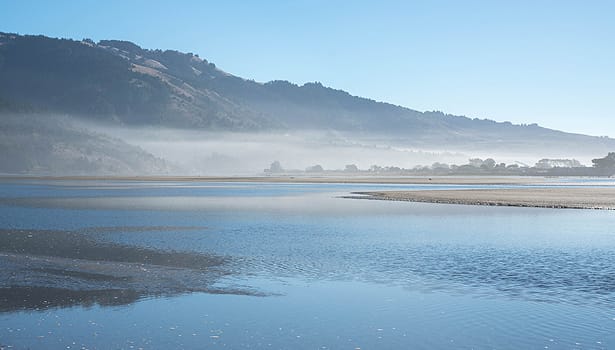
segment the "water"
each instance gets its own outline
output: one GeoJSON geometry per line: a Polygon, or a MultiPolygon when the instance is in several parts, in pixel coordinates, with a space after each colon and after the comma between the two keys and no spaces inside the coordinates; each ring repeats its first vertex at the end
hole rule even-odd
{"type": "Polygon", "coordinates": [[[615,215],[609,211],[485,207],[344,199],[339,196],[362,190],[471,188],[480,186],[217,183],[76,181],[6,181],[0,185],[0,237],[5,237],[0,246],[0,303],[0,347],[55,349],[105,348],[148,349],[187,348],[325,349],[462,348],[493,348],[606,349],[615,347],[615,215]],[[48,241],[69,247],[44,253],[52,258],[39,258],[48,241]]]}

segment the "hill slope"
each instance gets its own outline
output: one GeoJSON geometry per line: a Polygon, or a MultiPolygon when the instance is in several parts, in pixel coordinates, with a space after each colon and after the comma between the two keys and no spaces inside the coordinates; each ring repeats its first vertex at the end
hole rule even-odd
{"type": "Polygon", "coordinates": [[[0,111],[16,113],[60,114],[118,125],[141,126],[158,126],[213,131],[279,131],[328,130],[366,137],[376,137],[419,149],[519,151],[527,153],[539,150],[558,151],[580,143],[588,153],[599,155],[615,148],[615,140],[561,132],[532,125],[517,125],[450,115],[438,112],[421,112],[402,107],[350,95],[346,92],[325,87],[318,83],[308,83],[301,86],[283,81],[260,83],[243,79],[220,70],[212,63],[193,54],[169,50],[147,50],[127,41],[103,40],[97,43],[87,39],[82,41],[0,33],[0,111]]]}
{"type": "Polygon", "coordinates": [[[38,115],[16,115],[4,114],[0,120],[0,173],[9,174],[70,175],[128,175],[151,174],[166,174],[174,170],[167,162],[154,156],[140,148],[129,144],[119,139],[102,134],[93,132],[77,126],[69,118],[47,115],[43,118],[38,115]]]}

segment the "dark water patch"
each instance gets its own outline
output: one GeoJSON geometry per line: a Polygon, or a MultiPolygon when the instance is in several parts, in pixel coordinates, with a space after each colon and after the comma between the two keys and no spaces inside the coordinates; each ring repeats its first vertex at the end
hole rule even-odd
{"type": "Polygon", "coordinates": [[[77,232],[68,231],[36,230],[22,230],[0,229],[0,252],[20,254],[48,256],[77,259],[134,263],[198,269],[206,269],[222,265],[227,261],[225,257],[184,252],[164,251],[116,244],[108,242],[100,242],[77,232]]]}
{"type": "Polygon", "coordinates": [[[72,289],[44,286],[14,286],[12,287],[0,287],[0,313],[8,313],[22,311],[45,311],[50,309],[76,307],[90,308],[94,306],[107,307],[112,307],[132,304],[147,298],[160,297],[171,297],[194,292],[198,292],[217,295],[242,295],[262,297],[272,295],[251,289],[227,288],[211,288],[196,290],[168,290],[158,293],[143,290],[125,289],[76,290],[72,289]]]}
{"type": "Polygon", "coordinates": [[[31,268],[30,270],[34,272],[39,272],[54,275],[66,277],[73,277],[82,279],[86,280],[97,281],[129,281],[133,279],[128,276],[113,276],[105,274],[80,271],[72,271],[64,269],[44,268],[31,268]]]}
{"type": "Polygon", "coordinates": [[[198,226],[105,226],[101,227],[89,227],[78,230],[82,233],[121,233],[144,232],[163,232],[186,231],[196,231],[208,229],[206,227],[198,226]]]}
{"type": "Polygon", "coordinates": [[[55,308],[61,308],[77,306],[85,307],[100,306],[117,306],[130,304],[135,302],[142,298],[142,294],[133,290],[116,289],[100,290],[74,290],[61,288],[30,286],[18,287],[0,288],[0,312],[4,313],[28,310],[37,311],[42,311],[55,308]]]}

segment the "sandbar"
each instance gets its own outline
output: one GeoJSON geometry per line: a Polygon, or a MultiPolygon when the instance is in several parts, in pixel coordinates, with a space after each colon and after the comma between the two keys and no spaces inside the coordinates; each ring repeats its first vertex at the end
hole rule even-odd
{"type": "Polygon", "coordinates": [[[600,188],[590,187],[579,188],[559,187],[520,188],[508,189],[474,189],[440,190],[402,191],[357,192],[347,198],[419,202],[453,204],[499,206],[531,207],[548,208],[593,209],[615,210],[615,188],[609,187],[600,188]]]}

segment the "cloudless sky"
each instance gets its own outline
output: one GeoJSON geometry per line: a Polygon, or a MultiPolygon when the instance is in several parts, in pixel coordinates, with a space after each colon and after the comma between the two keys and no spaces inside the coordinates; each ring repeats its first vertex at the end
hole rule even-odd
{"type": "Polygon", "coordinates": [[[257,81],[286,80],[301,84],[314,81],[358,95],[419,110],[440,110],[447,113],[519,123],[534,123],[561,130],[615,137],[615,1],[520,0],[510,1],[433,0],[417,1],[337,1],[333,0],[243,1],[204,1],[192,0],[160,1],[128,0],[124,1],[0,0],[0,31],[80,39],[119,39],[132,41],[145,48],[173,49],[199,54],[227,72],[257,81]]]}

